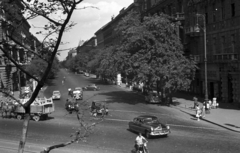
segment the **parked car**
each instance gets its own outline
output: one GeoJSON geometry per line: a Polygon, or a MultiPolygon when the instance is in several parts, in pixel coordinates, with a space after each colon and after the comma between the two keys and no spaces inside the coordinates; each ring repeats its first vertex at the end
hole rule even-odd
{"type": "MultiPolygon", "coordinates": [[[[145,101],[149,103],[160,103],[161,102],[161,98],[160,95],[158,95],[157,91],[149,91],[145,96],[145,101]]],[[[159,94],[161,94],[160,92],[159,94]]]]}
{"type": "Polygon", "coordinates": [[[84,76],[89,77],[90,75],[90,74],[86,72],[85,71],[84,76]]]}
{"type": "Polygon", "coordinates": [[[129,123],[129,130],[131,130],[140,133],[144,134],[147,138],[150,138],[152,136],[162,136],[160,135],[167,136],[171,131],[169,126],[160,122],[158,118],[156,116],[148,115],[142,115],[135,118],[131,121],[129,123]]]}
{"type": "Polygon", "coordinates": [[[89,85],[85,87],[83,87],[83,90],[88,91],[96,91],[101,89],[97,86],[98,85],[92,84],[90,85],[89,85]]]}
{"type": "Polygon", "coordinates": [[[52,99],[54,100],[58,99],[59,101],[61,99],[61,95],[60,91],[56,90],[54,91],[53,92],[52,99]]]}

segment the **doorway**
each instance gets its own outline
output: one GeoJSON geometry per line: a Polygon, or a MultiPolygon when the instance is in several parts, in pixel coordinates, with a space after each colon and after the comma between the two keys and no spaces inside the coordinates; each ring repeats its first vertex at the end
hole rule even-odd
{"type": "Polygon", "coordinates": [[[209,89],[209,98],[211,99],[215,96],[214,93],[214,83],[212,82],[210,82],[209,89]]]}
{"type": "Polygon", "coordinates": [[[233,90],[232,77],[229,73],[228,76],[228,102],[231,103],[233,102],[233,90]]]}

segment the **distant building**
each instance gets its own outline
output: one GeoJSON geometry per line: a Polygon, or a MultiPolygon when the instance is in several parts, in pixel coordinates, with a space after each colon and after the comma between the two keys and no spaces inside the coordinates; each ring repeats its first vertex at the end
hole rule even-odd
{"type": "Polygon", "coordinates": [[[120,36],[115,32],[115,27],[116,29],[117,25],[123,17],[127,15],[127,13],[131,11],[132,10],[137,10],[135,3],[132,3],[131,5],[126,8],[123,8],[123,9],[119,11],[119,13],[116,17],[112,16],[111,21],[105,25],[95,33],[96,37],[97,37],[97,41],[99,45],[101,48],[110,46],[118,44],[120,44],[121,40],[120,36]]]}
{"type": "Polygon", "coordinates": [[[81,54],[83,52],[87,52],[91,50],[96,48],[97,44],[97,41],[96,36],[93,36],[93,37],[86,41],[80,46],[78,46],[76,50],[77,50],[77,54],[81,54]]]}
{"type": "Polygon", "coordinates": [[[68,53],[67,57],[65,58],[68,60],[76,56],[77,54],[77,50],[75,49],[71,49],[68,53]]]}
{"type": "Polygon", "coordinates": [[[78,46],[82,46],[82,45],[85,41],[84,40],[80,40],[78,44],[78,46]]]}

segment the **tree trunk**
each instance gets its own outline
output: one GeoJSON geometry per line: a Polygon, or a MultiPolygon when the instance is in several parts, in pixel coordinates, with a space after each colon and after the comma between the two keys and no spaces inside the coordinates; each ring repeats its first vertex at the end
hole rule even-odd
{"type": "Polygon", "coordinates": [[[18,153],[23,153],[24,151],[24,149],[26,141],[28,129],[30,118],[30,107],[29,105],[26,109],[25,107],[25,113],[26,111],[23,124],[22,137],[19,144],[18,153]]]}

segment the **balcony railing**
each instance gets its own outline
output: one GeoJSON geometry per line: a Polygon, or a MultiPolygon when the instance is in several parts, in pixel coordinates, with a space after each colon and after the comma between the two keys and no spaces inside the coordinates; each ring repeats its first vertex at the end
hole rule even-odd
{"type": "Polygon", "coordinates": [[[239,60],[239,54],[234,53],[230,53],[226,54],[227,53],[223,54],[217,54],[213,55],[214,57],[214,61],[217,61],[215,62],[220,61],[218,62],[223,61],[235,61],[239,60]]]}
{"type": "MultiPolygon", "coordinates": [[[[221,54],[207,55],[207,62],[210,63],[214,63],[225,62],[223,63],[229,62],[240,61],[239,58],[240,60],[240,55],[235,53],[223,53],[221,54]]],[[[204,61],[204,56],[202,55],[192,55],[194,60],[198,63],[203,63],[204,61]]]]}
{"type": "Polygon", "coordinates": [[[199,36],[200,34],[200,32],[195,32],[197,31],[196,27],[197,28],[196,26],[188,26],[190,27],[185,27],[184,29],[184,33],[191,36],[199,36]]]}
{"type": "Polygon", "coordinates": [[[185,20],[185,17],[184,13],[180,13],[178,12],[174,15],[175,19],[175,20],[180,21],[181,21],[185,20]]]}

